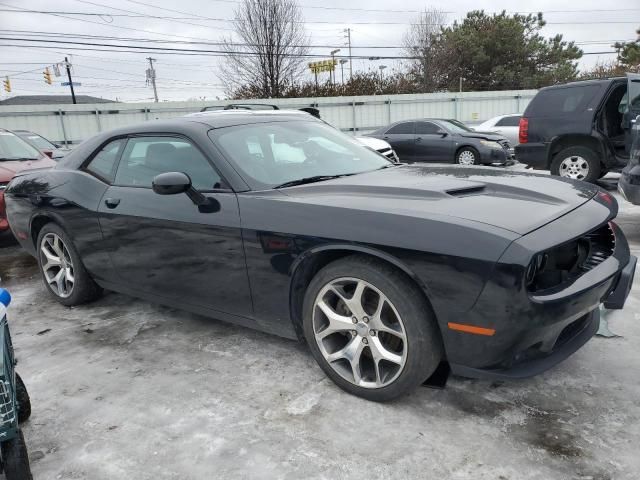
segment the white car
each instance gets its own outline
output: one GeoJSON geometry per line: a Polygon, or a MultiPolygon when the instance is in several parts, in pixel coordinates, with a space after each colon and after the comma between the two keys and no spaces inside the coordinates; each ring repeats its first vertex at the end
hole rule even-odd
{"type": "Polygon", "coordinates": [[[383,140],[371,137],[355,137],[356,140],[362,144],[370,148],[375,150],[379,153],[386,157],[390,160],[395,163],[399,163],[399,158],[396,153],[393,149],[390,144],[383,140]]]}
{"type": "Polygon", "coordinates": [[[519,121],[523,114],[511,114],[507,115],[503,115],[492,118],[478,125],[473,127],[474,130],[480,132],[496,132],[502,135],[508,139],[512,146],[519,144],[519,121]]]}

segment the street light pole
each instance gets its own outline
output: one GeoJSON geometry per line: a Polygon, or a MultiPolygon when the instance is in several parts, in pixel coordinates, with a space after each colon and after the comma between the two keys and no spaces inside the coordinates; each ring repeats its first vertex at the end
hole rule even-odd
{"type": "MultiPolygon", "coordinates": [[[[335,54],[341,51],[339,50],[341,49],[335,49],[330,52],[332,64],[331,67],[330,74],[333,73],[333,80],[332,82],[335,87],[335,54]]],[[[331,79],[331,74],[330,77],[331,79]]]]}
{"type": "Polygon", "coordinates": [[[349,60],[343,59],[340,60],[341,72],[341,82],[344,86],[344,64],[349,60]]]}

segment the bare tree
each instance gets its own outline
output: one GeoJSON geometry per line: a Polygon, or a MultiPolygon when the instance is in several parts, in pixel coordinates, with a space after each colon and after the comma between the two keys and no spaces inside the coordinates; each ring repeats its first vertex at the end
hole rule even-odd
{"type": "Polygon", "coordinates": [[[442,11],[435,9],[425,9],[411,26],[404,36],[403,43],[406,55],[415,58],[409,61],[409,73],[424,92],[436,91],[441,84],[444,76],[446,57],[441,50],[441,45],[438,41],[441,31],[447,20],[447,15],[442,11]]]}
{"type": "Polygon", "coordinates": [[[236,96],[239,90],[251,96],[266,98],[275,98],[281,96],[285,87],[292,84],[303,72],[305,65],[304,55],[308,52],[309,39],[304,28],[301,10],[295,0],[243,0],[235,12],[234,20],[235,32],[240,40],[223,39],[226,55],[219,76],[230,96],[236,96]]]}

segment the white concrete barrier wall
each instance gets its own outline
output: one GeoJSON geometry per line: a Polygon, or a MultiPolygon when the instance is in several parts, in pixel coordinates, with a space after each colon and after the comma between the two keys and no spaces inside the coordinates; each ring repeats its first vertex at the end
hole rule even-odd
{"type": "MultiPolygon", "coordinates": [[[[445,93],[342,97],[249,100],[244,103],[257,103],[274,104],[282,108],[299,108],[313,106],[319,108],[323,119],[341,130],[355,134],[368,132],[395,121],[422,118],[453,118],[467,122],[476,123],[498,115],[523,112],[526,106],[535,94],[536,90],[445,93]]],[[[205,106],[225,106],[233,101],[198,101],[194,102],[125,103],[65,105],[0,106],[0,128],[13,129],[26,129],[36,132],[55,142],[76,144],[100,132],[140,122],[172,118],[199,111],[205,106]]]]}

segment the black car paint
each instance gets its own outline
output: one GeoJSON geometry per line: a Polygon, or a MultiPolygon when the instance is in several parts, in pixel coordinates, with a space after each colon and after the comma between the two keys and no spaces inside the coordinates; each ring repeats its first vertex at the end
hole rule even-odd
{"type": "Polygon", "coordinates": [[[421,119],[419,120],[403,120],[381,128],[367,135],[387,141],[394,149],[402,162],[437,162],[450,163],[455,162],[457,153],[464,147],[473,147],[480,155],[480,163],[506,163],[510,158],[510,153],[505,149],[501,150],[488,148],[480,142],[486,140],[497,142],[506,142],[505,137],[493,132],[468,132],[462,133],[453,131],[447,126],[447,122],[439,119],[421,119]],[[413,134],[399,134],[389,133],[389,130],[398,125],[407,123],[414,123],[413,134]],[[439,128],[441,132],[427,134],[418,132],[420,122],[434,124],[439,128]]]}
{"type": "Polygon", "coordinates": [[[516,159],[534,169],[548,170],[554,155],[563,148],[578,145],[587,146],[597,152],[602,163],[607,170],[620,170],[626,164],[626,160],[617,157],[610,141],[596,127],[596,121],[610,93],[618,87],[627,83],[626,77],[581,81],[542,88],[539,92],[552,90],[565,92],[569,93],[574,88],[580,88],[586,86],[594,86],[594,92],[586,103],[578,110],[564,114],[546,115],[539,115],[535,113],[538,102],[542,101],[539,93],[530,101],[522,116],[528,120],[528,142],[516,145],[515,150],[516,159]]]}
{"type": "Polygon", "coordinates": [[[626,241],[619,231],[615,254],[598,268],[550,298],[535,298],[524,288],[524,272],[535,253],[581,235],[610,221],[618,211],[614,200],[603,201],[595,186],[528,173],[504,174],[491,169],[403,166],[280,190],[251,191],[206,135],[210,129],[243,123],[279,121],[316,121],[280,112],[279,116],[253,114],[154,122],[101,135],[82,144],[53,169],[16,176],[7,190],[7,208],[12,228],[22,246],[34,255],[37,229],[47,219],[58,222],[72,238],[89,273],[106,288],[291,338],[299,337],[301,297],[305,283],[321,263],[351,253],[364,253],[395,265],[418,284],[431,303],[443,336],[447,359],[457,372],[480,377],[497,365],[508,366],[529,342],[550,344],[569,323],[595,309],[608,294],[630,258],[626,241]],[[183,135],[195,142],[223,175],[231,189],[203,193],[221,204],[215,213],[203,213],[184,195],[159,196],[150,189],[109,186],[81,169],[94,151],[115,137],[145,133],[183,135]],[[448,329],[448,322],[461,322],[496,329],[496,336],[484,337],[448,329]],[[103,201],[108,197],[121,199],[116,209],[109,209],[103,201]]]}

